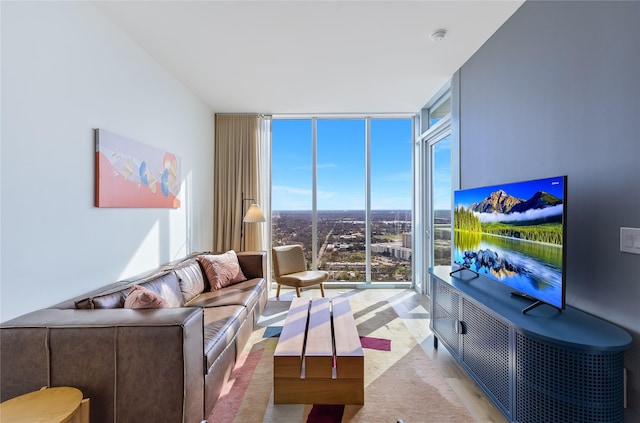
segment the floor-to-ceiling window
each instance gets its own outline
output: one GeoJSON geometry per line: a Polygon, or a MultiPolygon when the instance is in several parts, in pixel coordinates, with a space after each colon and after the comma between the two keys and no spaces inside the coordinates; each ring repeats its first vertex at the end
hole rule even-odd
{"type": "Polygon", "coordinates": [[[428,150],[430,157],[430,177],[429,220],[431,228],[430,251],[432,259],[430,265],[451,265],[451,239],[452,194],[451,171],[451,137],[450,130],[444,130],[441,134],[428,140],[428,150]]]}
{"type": "Polygon", "coordinates": [[[411,151],[412,123],[410,119],[401,120],[395,119],[371,119],[371,141],[370,146],[371,178],[371,241],[372,259],[371,280],[375,282],[396,281],[412,281],[412,260],[413,256],[412,241],[412,155],[411,151]]]}
{"type": "Polygon", "coordinates": [[[426,269],[432,266],[451,264],[451,245],[452,192],[457,186],[457,148],[453,115],[451,85],[447,84],[423,109],[421,115],[421,133],[415,144],[417,161],[416,174],[420,186],[416,195],[419,213],[418,226],[419,234],[415,247],[422,271],[417,279],[418,287],[422,292],[428,293],[426,269]]]}
{"type": "Polygon", "coordinates": [[[329,271],[331,276],[329,280],[366,282],[366,193],[365,168],[366,125],[363,119],[317,119],[317,156],[316,169],[317,181],[316,185],[318,217],[317,221],[318,239],[316,247],[319,269],[329,271]]]}
{"type": "Polygon", "coordinates": [[[277,120],[273,119],[272,124],[271,147],[272,164],[271,169],[271,214],[272,224],[271,235],[273,240],[272,245],[300,244],[304,246],[308,265],[312,263],[311,248],[313,244],[313,218],[312,214],[313,200],[313,161],[312,120],[277,120]]]}
{"type": "Polygon", "coordinates": [[[274,117],[272,125],[272,245],[299,243],[303,246],[309,266],[330,272],[330,281],[338,282],[374,284],[412,282],[412,159],[413,117],[386,117],[328,118],[316,117],[291,119],[274,117]]]}

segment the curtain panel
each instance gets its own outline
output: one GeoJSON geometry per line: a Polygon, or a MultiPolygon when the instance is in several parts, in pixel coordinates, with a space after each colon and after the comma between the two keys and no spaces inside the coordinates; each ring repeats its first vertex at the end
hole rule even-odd
{"type": "Polygon", "coordinates": [[[214,175],[214,250],[220,252],[232,249],[237,251],[266,250],[267,228],[269,220],[268,215],[268,186],[265,182],[268,168],[266,151],[270,135],[270,116],[243,114],[239,115],[215,114],[214,175]],[[266,223],[242,223],[243,214],[253,202],[258,204],[267,218],[266,223]],[[243,202],[243,198],[253,200],[243,202]],[[244,235],[241,240],[241,229],[244,235]]]}

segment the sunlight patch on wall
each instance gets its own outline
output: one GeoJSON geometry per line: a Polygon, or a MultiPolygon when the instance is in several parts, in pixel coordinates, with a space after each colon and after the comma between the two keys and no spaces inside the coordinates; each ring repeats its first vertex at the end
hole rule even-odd
{"type": "Polygon", "coordinates": [[[160,221],[157,219],[151,228],[136,250],[120,275],[119,279],[127,278],[151,269],[160,265],[161,264],[159,247],[160,245],[160,221]]]}
{"type": "Polygon", "coordinates": [[[191,215],[192,211],[191,204],[191,182],[192,172],[190,171],[182,181],[180,189],[182,200],[182,206],[178,209],[171,211],[170,216],[169,234],[170,242],[170,252],[171,260],[175,260],[184,257],[192,251],[191,240],[191,215]]]}

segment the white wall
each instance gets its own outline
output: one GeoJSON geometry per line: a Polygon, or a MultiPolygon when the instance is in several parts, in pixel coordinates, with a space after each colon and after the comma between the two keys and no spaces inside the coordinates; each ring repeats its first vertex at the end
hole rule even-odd
{"type": "Polygon", "coordinates": [[[142,272],[193,251],[209,250],[212,246],[213,174],[213,113],[89,2],[2,2],[1,6],[2,55],[1,164],[1,246],[0,253],[1,321],[47,306],[116,280],[142,272]],[[101,128],[174,153],[181,157],[183,182],[180,197],[182,204],[179,209],[103,209],[94,207],[94,147],[93,128],[101,128]]]}

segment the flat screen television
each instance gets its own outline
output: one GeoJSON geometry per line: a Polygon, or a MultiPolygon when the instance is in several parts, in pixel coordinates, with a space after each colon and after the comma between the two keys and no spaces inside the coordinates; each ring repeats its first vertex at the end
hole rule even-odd
{"type": "Polygon", "coordinates": [[[547,178],[454,191],[454,238],[452,260],[458,267],[453,273],[467,269],[495,280],[514,289],[513,294],[529,298],[535,303],[524,309],[523,313],[541,304],[548,304],[561,310],[565,308],[565,285],[566,195],[567,176],[547,178]]]}

